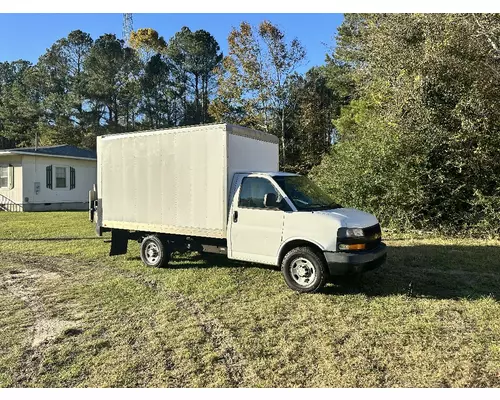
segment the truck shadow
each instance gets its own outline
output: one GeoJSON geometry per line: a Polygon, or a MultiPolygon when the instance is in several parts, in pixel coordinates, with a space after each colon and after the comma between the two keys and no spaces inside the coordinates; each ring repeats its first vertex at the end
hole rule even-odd
{"type": "Polygon", "coordinates": [[[475,299],[491,297],[498,301],[500,297],[500,246],[463,246],[417,245],[415,246],[388,247],[388,257],[386,262],[383,266],[376,270],[368,272],[357,279],[338,279],[333,281],[334,285],[325,287],[324,292],[333,295],[362,293],[368,296],[381,296],[404,295],[414,297],[429,297],[439,299],[458,299],[462,298],[475,299]]]}
{"type": "Polygon", "coordinates": [[[267,265],[228,259],[227,256],[219,254],[212,254],[208,253],[202,255],[195,253],[189,255],[183,254],[174,254],[172,268],[204,268],[256,268],[280,271],[280,268],[276,266],[267,265]]]}
{"type": "MultiPolygon", "coordinates": [[[[257,268],[280,271],[280,267],[227,259],[227,256],[219,254],[207,254],[201,255],[197,253],[185,254],[174,253],[171,261],[168,265],[168,269],[190,269],[229,268],[257,268]]],[[[137,261],[141,261],[141,256],[132,256],[128,255],[126,260],[137,261]]]]}

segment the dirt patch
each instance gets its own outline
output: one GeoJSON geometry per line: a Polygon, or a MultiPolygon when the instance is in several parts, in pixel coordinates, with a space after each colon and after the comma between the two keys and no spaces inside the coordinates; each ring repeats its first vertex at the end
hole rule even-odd
{"type": "Polygon", "coordinates": [[[71,328],[70,327],[74,324],[70,321],[61,320],[55,319],[39,319],[35,325],[35,330],[32,343],[32,347],[35,347],[44,342],[48,340],[51,340],[57,337],[64,331],[71,328]]]}
{"type": "Polygon", "coordinates": [[[4,288],[15,297],[23,301],[32,313],[33,319],[31,347],[36,347],[45,341],[53,339],[58,336],[65,330],[75,325],[74,322],[60,319],[49,316],[39,292],[44,282],[60,279],[61,275],[50,270],[34,268],[22,268],[18,265],[15,265],[16,269],[12,269],[7,272],[0,275],[4,288]]]}
{"type": "MultiPolygon", "coordinates": [[[[21,271],[40,275],[40,273],[45,276],[47,272],[51,272],[55,273],[60,277],[65,277],[74,275],[74,272],[70,270],[75,264],[74,260],[59,257],[39,256],[31,256],[8,254],[9,262],[18,267],[21,267],[21,271]]],[[[21,272],[17,269],[13,269],[11,273],[14,274],[21,272]]]]}

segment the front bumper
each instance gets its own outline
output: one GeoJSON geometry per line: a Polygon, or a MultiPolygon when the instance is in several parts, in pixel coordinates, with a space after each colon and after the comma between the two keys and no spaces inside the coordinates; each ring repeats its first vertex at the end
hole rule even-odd
{"type": "Polygon", "coordinates": [[[335,276],[347,275],[360,273],[377,268],[385,262],[387,254],[387,249],[385,243],[381,243],[378,247],[372,250],[361,252],[331,252],[325,251],[324,253],[330,274],[330,275],[335,276]]]}

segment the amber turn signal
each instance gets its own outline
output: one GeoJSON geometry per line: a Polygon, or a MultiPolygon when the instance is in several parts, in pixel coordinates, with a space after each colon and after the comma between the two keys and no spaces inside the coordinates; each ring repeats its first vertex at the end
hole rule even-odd
{"type": "Polygon", "coordinates": [[[366,245],[364,244],[340,244],[339,247],[340,250],[364,250],[366,247],[366,245]]]}

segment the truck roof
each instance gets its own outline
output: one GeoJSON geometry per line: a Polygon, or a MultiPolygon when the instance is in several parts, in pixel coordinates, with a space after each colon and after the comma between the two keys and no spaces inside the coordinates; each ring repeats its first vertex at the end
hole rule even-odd
{"type": "Polygon", "coordinates": [[[246,172],[236,172],[239,174],[259,174],[273,176],[296,176],[300,174],[295,173],[284,172],[276,171],[248,171],[246,172]]]}
{"type": "Polygon", "coordinates": [[[282,172],[270,172],[269,174],[272,176],[295,176],[300,175],[296,173],[282,172]]]}
{"type": "Polygon", "coordinates": [[[229,129],[231,132],[235,129],[252,133],[251,137],[263,137],[267,139],[264,141],[278,142],[278,138],[276,136],[269,133],[237,125],[226,123],[208,123],[206,124],[198,124],[182,126],[178,126],[148,130],[117,133],[101,135],[98,137],[105,139],[117,139],[126,137],[143,136],[154,134],[176,132],[197,131],[217,128],[224,129],[229,129]]]}

